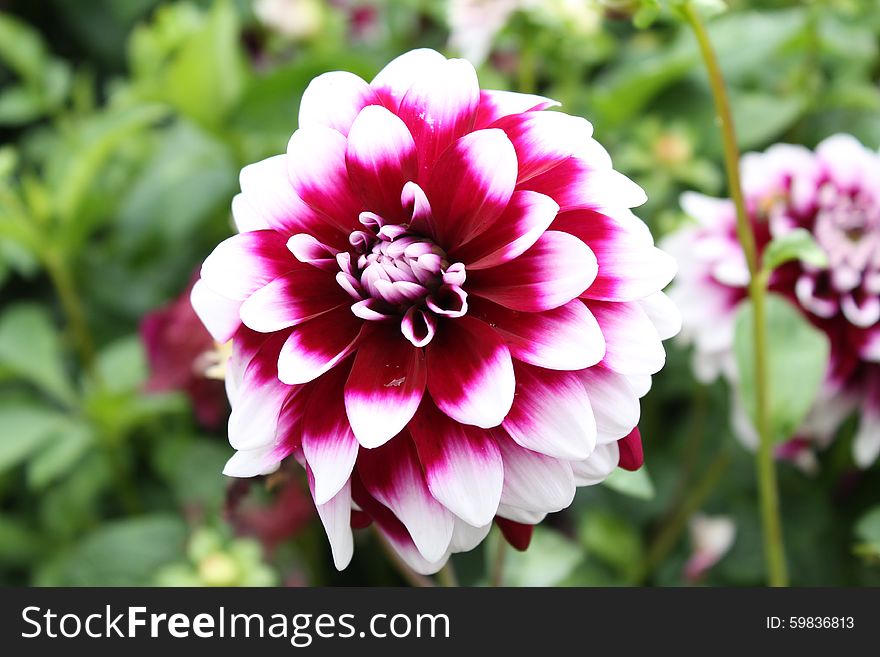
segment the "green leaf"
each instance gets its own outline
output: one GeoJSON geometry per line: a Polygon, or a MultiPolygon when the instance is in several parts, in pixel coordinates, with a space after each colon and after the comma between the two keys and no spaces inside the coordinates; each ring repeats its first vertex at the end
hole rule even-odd
{"type": "Polygon", "coordinates": [[[107,523],[89,535],[67,554],[57,573],[57,586],[144,586],[152,584],[154,573],[160,568],[183,557],[186,533],[185,523],[178,516],[158,514],[107,523]]]}
{"type": "Polygon", "coordinates": [[[624,470],[620,468],[615,469],[604,481],[603,485],[617,492],[628,496],[646,500],[652,499],[655,495],[655,488],[646,467],[642,466],[639,470],[633,471],[624,470]]]}
{"type": "Polygon", "coordinates": [[[33,80],[40,78],[49,56],[39,32],[27,24],[5,13],[0,13],[0,59],[11,69],[24,79],[33,80]]]}
{"type": "Polygon", "coordinates": [[[8,471],[26,460],[50,441],[68,420],[66,416],[55,411],[50,408],[33,403],[24,403],[7,400],[0,404],[0,473],[8,471]]]}
{"type": "Polygon", "coordinates": [[[92,427],[83,423],[73,421],[60,429],[56,438],[42,449],[30,460],[27,470],[28,484],[34,489],[40,490],[44,488],[69,472],[94,445],[94,433],[92,427]]]}
{"type": "Polygon", "coordinates": [[[856,548],[859,553],[880,557],[880,506],[876,506],[860,517],[855,526],[855,532],[856,536],[860,542],[856,548]]]}
{"type": "Polygon", "coordinates": [[[759,147],[777,138],[786,130],[796,123],[803,115],[807,107],[807,100],[804,96],[771,94],[760,92],[731,92],[732,108],[739,146],[743,149],[751,149],[759,147]]]}
{"type": "Polygon", "coordinates": [[[786,234],[772,240],[765,249],[763,256],[763,269],[769,273],[784,263],[796,260],[818,267],[827,267],[828,263],[827,255],[816,242],[810,232],[802,228],[797,228],[786,234]]]}
{"type": "Polygon", "coordinates": [[[640,573],[644,557],[644,548],[638,532],[629,522],[603,511],[590,511],[580,518],[579,537],[591,556],[595,555],[600,560],[611,566],[629,582],[635,583],[640,573]]]}
{"type": "Polygon", "coordinates": [[[59,402],[68,405],[75,404],[76,397],[73,387],[64,369],[61,346],[58,334],[45,308],[32,304],[19,304],[8,309],[0,318],[0,365],[35,385],[59,402]]]}
{"type": "Polygon", "coordinates": [[[40,556],[41,541],[39,534],[25,524],[22,520],[12,517],[4,512],[0,517],[0,562],[7,564],[24,564],[32,561],[40,556]]]}
{"type": "MultiPolygon", "coordinates": [[[[826,371],[830,347],[827,336],[808,322],[801,312],[784,298],[775,294],[768,294],[766,301],[767,368],[768,372],[767,391],[770,429],[774,441],[785,441],[796,432],[816,398],[826,371]]],[[[750,301],[744,301],[737,312],[735,322],[735,355],[740,382],[739,393],[749,418],[756,427],[754,352],[752,326],[753,308],[750,301]]]]}
{"type": "MultiPolygon", "coordinates": [[[[525,587],[554,586],[567,578],[584,559],[585,553],[581,547],[557,531],[547,528],[542,525],[536,525],[529,549],[524,552],[508,549],[504,564],[504,585],[525,587]]],[[[488,555],[495,553],[490,544],[487,551],[488,555]]],[[[492,540],[505,540],[496,533],[492,540]]]]}
{"type": "Polygon", "coordinates": [[[99,373],[102,378],[104,391],[115,393],[137,391],[145,382],[148,375],[148,369],[143,345],[138,335],[134,334],[117,340],[101,349],[97,357],[97,366],[99,373]]]}

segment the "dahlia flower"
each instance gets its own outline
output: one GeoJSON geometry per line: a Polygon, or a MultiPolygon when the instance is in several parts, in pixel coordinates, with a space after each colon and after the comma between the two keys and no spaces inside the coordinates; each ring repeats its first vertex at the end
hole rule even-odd
{"type": "Polygon", "coordinates": [[[239,233],[220,244],[204,263],[191,300],[217,341],[234,339],[226,384],[232,404],[228,438],[237,451],[225,468],[226,475],[244,477],[269,473],[288,455],[303,463],[339,569],[352,558],[352,527],[374,522],[402,558],[419,573],[436,572],[453,552],[471,549],[483,539],[497,516],[514,544],[527,545],[529,527],[571,504],[576,486],[599,483],[616,467],[640,466],[639,400],[666,359],[661,341],[678,331],[678,314],[661,291],[674,274],[674,261],[654,246],[648,230],[629,210],[646,200],[640,188],[616,171],[585,120],[545,109],[558,104],[540,96],[480,90],[472,65],[418,49],[394,60],[369,83],[345,71],[322,74],[306,89],[288,152],[244,168],[232,210],[239,233]]]}
{"type": "MultiPolygon", "coordinates": [[[[855,462],[866,468],[880,453],[880,240],[880,157],[847,135],[835,135],[822,142],[814,152],[800,146],[777,144],[762,154],[748,154],[742,158],[743,191],[760,253],[772,239],[798,228],[807,229],[827,256],[827,266],[819,267],[799,261],[786,263],[772,273],[769,288],[791,300],[811,323],[827,334],[831,347],[830,360],[820,394],[801,427],[778,456],[802,460],[804,440],[820,448],[830,443],[843,420],[854,411],[861,413],[854,446],[855,462]]],[[[708,382],[721,375],[733,381],[737,376],[733,355],[734,316],[737,304],[747,295],[748,270],[735,233],[735,211],[732,201],[688,193],[682,197],[683,210],[697,221],[669,237],[662,246],[678,257],[681,269],[670,295],[684,314],[682,338],[695,346],[694,369],[699,378],[708,382]]],[[[739,409],[733,419],[738,434],[748,443],[755,443],[754,430],[739,409]]]]}

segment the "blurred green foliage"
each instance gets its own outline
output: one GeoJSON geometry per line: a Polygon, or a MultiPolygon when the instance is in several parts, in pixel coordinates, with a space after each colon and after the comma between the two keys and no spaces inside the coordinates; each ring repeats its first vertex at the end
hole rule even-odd
{"type": "MultiPolygon", "coordinates": [[[[299,2],[311,12],[296,35],[258,19],[251,1],[23,0],[5,3],[0,22],[0,582],[6,584],[83,585],[255,583],[400,583],[369,534],[359,534],[355,560],[344,574],[334,572],[322,532],[315,524],[265,555],[223,526],[228,482],[219,472],[230,451],[222,432],[200,428],[183,393],[146,393],[147,367],[137,330],[140,317],[179,294],[206,253],[231,231],[229,208],[241,166],[282,151],[296,125],[298,100],[312,76],[339,68],[370,78],[386,61],[415,46],[448,49],[450,3],[425,0],[299,2]]],[[[620,168],[648,190],[650,202],[639,211],[657,237],[683,220],[676,198],[684,189],[723,194],[720,148],[709,91],[694,41],[664,1],[586,0],[575,14],[566,2],[522,3],[488,39],[492,49],[478,69],[483,86],[541,93],[561,100],[565,111],[587,117],[620,168]]],[[[505,582],[520,585],[678,585],[690,550],[681,509],[732,516],[738,528],[733,549],[705,578],[708,584],[755,585],[764,581],[751,459],[730,435],[727,390],[694,383],[686,354],[671,344],[668,364],[642,405],[647,470],[616,473],[605,486],[581,490],[573,507],[539,526],[529,552],[507,554],[505,582]]],[[[850,132],[873,148],[880,144],[880,12],[871,0],[730,0],[730,10],[712,19],[709,28],[730,88],[741,148],[758,149],[778,140],[813,145],[835,131],[850,132]]],[[[785,529],[794,584],[878,584],[878,472],[855,472],[849,458],[851,428],[821,457],[819,472],[811,476],[783,463],[781,477],[785,529]]],[[[780,307],[773,352],[803,374],[775,384],[792,392],[773,418],[781,432],[798,423],[817,367],[799,348],[815,339],[788,323],[780,307]]],[[[485,583],[484,560],[495,553],[495,532],[482,549],[455,558],[463,583],[485,583]]],[[[260,484],[247,495],[267,505],[275,494],[260,484]]]]}

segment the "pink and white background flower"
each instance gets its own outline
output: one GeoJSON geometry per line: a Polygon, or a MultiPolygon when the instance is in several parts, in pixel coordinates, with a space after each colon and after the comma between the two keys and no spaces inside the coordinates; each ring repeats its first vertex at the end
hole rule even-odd
{"type": "MultiPolygon", "coordinates": [[[[772,239],[798,228],[809,230],[829,261],[826,267],[817,267],[796,260],[783,265],[772,273],[769,288],[796,304],[812,324],[826,333],[831,345],[830,361],[821,392],[805,421],[779,455],[803,463],[806,446],[827,447],[843,421],[855,411],[860,417],[854,444],[855,462],[865,468],[880,454],[880,156],[843,133],[826,139],[813,152],[802,146],[778,144],[761,154],[745,154],[741,166],[747,208],[761,252],[772,239]]],[[[670,295],[684,314],[683,341],[694,344],[694,369],[699,379],[710,381],[721,375],[735,382],[737,376],[733,355],[734,314],[738,303],[746,297],[749,274],[735,232],[735,211],[732,201],[688,193],[681,198],[684,211],[697,221],[665,239],[663,246],[679,259],[680,271],[670,295]]],[[[735,412],[734,424],[738,434],[748,443],[756,443],[753,429],[742,412],[735,412]]]]}
{"type": "Polygon", "coordinates": [[[217,341],[235,341],[226,384],[232,407],[228,437],[236,451],[224,473],[244,478],[271,472],[289,455],[303,464],[338,567],[346,566],[353,552],[352,527],[374,522],[403,559],[419,573],[436,572],[454,552],[471,549],[483,539],[497,516],[511,541],[524,548],[531,526],[571,503],[577,486],[600,483],[617,467],[640,467],[639,401],[666,360],[662,342],[680,329],[677,311],[661,291],[674,275],[674,260],[655,247],[647,227],[629,210],[646,200],[640,188],[615,170],[586,120],[548,109],[558,103],[538,96],[480,90],[472,64],[418,49],[394,60],[369,83],[350,73],[334,72],[316,77],[303,96],[296,130],[285,153],[244,168],[232,210],[239,233],[220,244],[204,263],[192,296],[193,305],[217,341]]]}

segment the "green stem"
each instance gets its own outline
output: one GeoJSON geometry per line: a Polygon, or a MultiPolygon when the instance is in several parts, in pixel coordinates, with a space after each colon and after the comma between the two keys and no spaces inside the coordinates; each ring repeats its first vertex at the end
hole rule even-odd
{"type": "Polygon", "coordinates": [[[53,250],[44,255],[44,263],[48,274],[62,307],[75,348],[81,361],[82,365],[93,381],[97,381],[98,375],[96,366],[95,349],[85,317],[84,312],[74,285],[72,275],[63,257],[53,250]]]}
{"type": "Polygon", "coordinates": [[[647,554],[643,576],[645,581],[666,558],[677,543],[687,526],[688,521],[703,505],[719,482],[730,463],[731,456],[727,449],[721,449],[707,468],[703,476],[692,489],[673,513],[652,542],[647,554]]]}
{"type": "Polygon", "coordinates": [[[776,475],[769,421],[768,406],[766,325],[764,312],[766,287],[759,263],[755,237],[747,214],[739,173],[739,152],[730,104],[723,77],[706,29],[698,13],[690,3],[684,3],[682,9],[684,16],[694,32],[708,75],[723,143],[725,166],[730,194],[736,209],[737,235],[743,250],[750,274],[749,295],[754,309],[752,327],[754,348],[756,421],[759,438],[759,447],[756,454],[756,466],[769,586],[786,586],[788,581],[780,514],[776,475]]]}
{"type": "Polygon", "coordinates": [[[507,543],[505,539],[499,531],[497,537],[497,542],[495,549],[494,557],[491,564],[491,570],[489,578],[489,585],[492,587],[499,587],[504,586],[504,571],[507,549],[507,543]]]}

